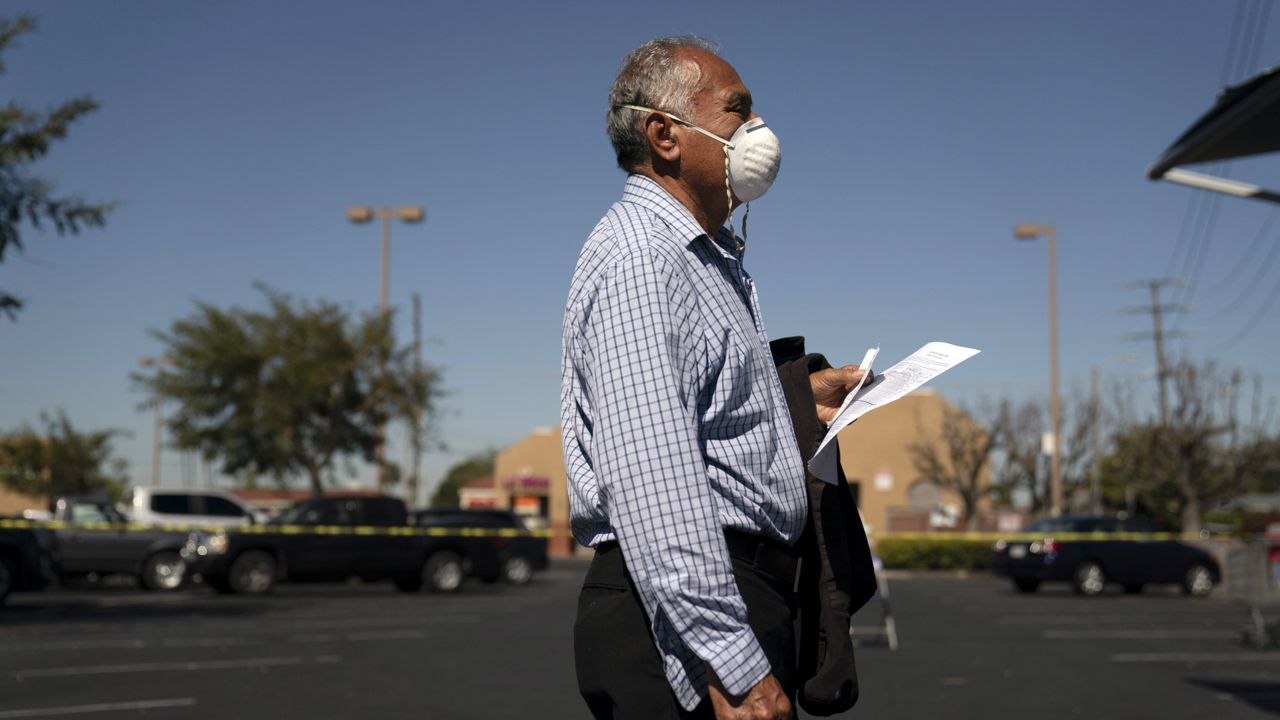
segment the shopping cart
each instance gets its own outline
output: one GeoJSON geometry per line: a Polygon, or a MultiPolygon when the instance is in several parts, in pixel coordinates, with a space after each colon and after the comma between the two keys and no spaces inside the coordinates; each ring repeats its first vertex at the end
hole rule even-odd
{"type": "Polygon", "coordinates": [[[1280,610],[1280,538],[1270,530],[1265,538],[1255,539],[1244,546],[1230,551],[1227,558],[1227,591],[1229,600],[1246,604],[1251,622],[1242,630],[1242,639],[1245,644],[1259,649],[1280,646],[1280,620],[1275,616],[1280,610]]]}

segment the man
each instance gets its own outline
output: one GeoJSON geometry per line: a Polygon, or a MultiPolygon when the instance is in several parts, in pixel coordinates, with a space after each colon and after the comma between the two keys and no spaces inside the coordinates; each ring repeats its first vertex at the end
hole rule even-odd
{"type": "MultiPolygon", "coordinates": [[[[778,171],[777,139],[752,110],[752,96],[733,68],[700,38],[670,38],[648,42],[627,56],[611,89],[607,125],[620,167],[629,173],[623,194],[589,236],[575,270],[564,322],[561,415],[574,535],[597,550],[581,593],[574,636],[580,690],[597,718],[790,718],[797,687],[794,615],[797,556],[792,546],[809,519],[805,472],[783,389],[771,355],[752,280],[741,266],[745,242],[723,227],[735,206],[763,194],[778,171]]],[[[810,374],[813,405],[803,410],[827,423],[863,373],[853,365],[810,374]]]]}

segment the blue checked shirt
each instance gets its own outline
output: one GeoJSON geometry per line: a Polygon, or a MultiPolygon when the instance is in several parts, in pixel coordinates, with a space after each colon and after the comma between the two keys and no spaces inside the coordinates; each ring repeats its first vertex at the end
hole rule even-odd
{"type": "Polygon", "coordinates": [[[630,175],[621,200],[613,205],[588,238],[578,260],[570,290],[563,329],[561,417],[573,532],[579,542],[590,546],[616,539],[651,622],[653,637],[675,696],[686,709],[693,709],[706,692],[705,660],[732,694],[743,694],[770,673],[770,665],[747,622],[746,608],[734,580],[723,532],[728,527],[790,542],[802,531],[807,515],[803,465],[760,315],[754,285],[742,266],[742,249],[724,228],[712,242],[685,207],[648,177],[630,175]]]}

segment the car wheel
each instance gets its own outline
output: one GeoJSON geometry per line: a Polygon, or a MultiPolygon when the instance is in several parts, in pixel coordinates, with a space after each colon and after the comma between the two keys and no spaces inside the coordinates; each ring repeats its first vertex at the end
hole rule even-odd
{"type": "Polygon", "coordinates": [[[1202,564],[1196,563],[1189,568],[1184,576],[1183,583],[1183,590],[1185,594],[1195,597],[1204,597],[1210,594],[1214,585],[1213,576],[1209,568],[1202,564]]]}
{"type": "Polygon", "coordinates": [[[431,555],[424,564],[423,573],[423,579],[428,588],[433,592],[446,593],[454,592],[460,588],[464,575],[461,558],[455,553],[450,551],[439,551],[431,555]]]}
{"type": "Polygon", "coordinates": [[[512,556],[505,561],[503,569],[503,578],[507,583],[515,585],[524,585],[531,581],[533,573],[532,565],[527,558],[520,556],[512,556]]]}
{"type": "Polygon", "coordinates": [[[246,594],[257,595],[269,592],[274,587],[277,564],[275,559],[270,553],[259,550],[250,550],[240,554],[231,564],[227,580],[232,591],[238,594],[246,594]]]}
{"type": "Polygon", "coordinates": [[[0,603],[3,603],[12,590],[16,582],[17,572],[16,566],[10,558],[5,556],[0,556],[0,603]]]}
{"type": "Polygon", "coordinates": [[[184,582],[186,574],[186,565],[177,552],[171,551],[162,551],[149,556],[143,566],[143,570],[140,580],[145,589],[160,591],[170,591],[179,588],[184,582]]]}
{"type": "Polygon", "coordinates": [[[1105,587],[1106,577],[1102,567],[1094,561],[1083,561],[1076,567],[1073,577],[1073,582],[1076,592],[1089,596],[1095,596],[1101,593],[1105,587]]]}
{"type": "Polygon", "coordinates": [[[1040,587],[1041,581],[1033,578],[1015,578],[1013,581],[1014,585],[1019,592],[1026,593],[1033,593],[1040,587]]]}
{"type": "Polygon", "coordinates": [[[1144,583],[1131,583],[1123,585],[1124,593],[1133,595],[1140,594],[1144,588],[1144,583]]]}

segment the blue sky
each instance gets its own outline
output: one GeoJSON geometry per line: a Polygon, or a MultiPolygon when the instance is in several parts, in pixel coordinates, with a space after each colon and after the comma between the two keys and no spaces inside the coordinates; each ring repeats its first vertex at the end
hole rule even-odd
{"type": "MultiPolygon", "coordinates": [[[[1012,240],[1015,222],[1051,223],[1057,227],[1063,388],[1086,387],[1091,366],[1133,351],[1138,360],[1107,364],[1105,377],[1150,385],[1151,346],[1122,340],[1150,323],[1117,311],[1147,298],[1118,284],[1197,268],[1174,251],[1194,191],[1144,179],[1144,169],[1211,103],[1223,80],[1237,2],[687,3],[656,8],[623,3],[223,2],[68,2],[28,4],[42,25],[5,56],[4,96],[38,108],[87,92],[103,103],[37,168],[64,192],[120,202],[106,229],[63,238],[26,231],[27,253],[0,265],[0,286],[29,301],[18,322],[0,321],[0,429],[35,421],[42,410],[65,409],[80,426],[128,429],[118,448],[140,483],[149,480],[150,421],[128,379],[138,356],[161,350],[148,332],[190,312],[196,299],[222,305],[260,303],[253,282],[366,310],[378,301],[377,227],[349,225],[342,215],[347,204],[425,205],[426,224],[393,227],[391,294],[407,337],[410,293],[422,294],[427,360],[442,367],[448,395],[438,432],[450,449],[426,458],[429,482],[469,451],[505,445],[557,418],[559,325],[573,262],[586,235],[622,187],[602,126],[607,88],[625,52],[651,37],[694,32],[719,42],[783,143],[783,169],[772,191],[753,205],[747,262],[760,287],[766,323],[773,335],[802,334],[835,362],[856,362],[871,343],[891,362],[934,339],[982,348],[983,353],[938,381],[937,390],[956,400],[1042,397],[1047,385],[1045,246],[1012,240]]],[[[1255,246],[1271,208],[1229,197],[1221,201],[1182,328],[1195,334],[1175,350],[1260,373],[1270,395],[1280,393],[1280,298],[1280,261],[1265,263],[1280,238],[1280,222],[1255,246]],[[1229,313],[1235,294],[1252,289],[1229,313]]],[[[1280,186],[1280,160],[1273,156],[1234,163],[1237,178],[1280,186]]],[[[1248,74],[1280,61],[1280,21],[1273,17],[1248,74]]],[[[182,456],[164,453],[165,483],[184,479],[182,456]]]]}

